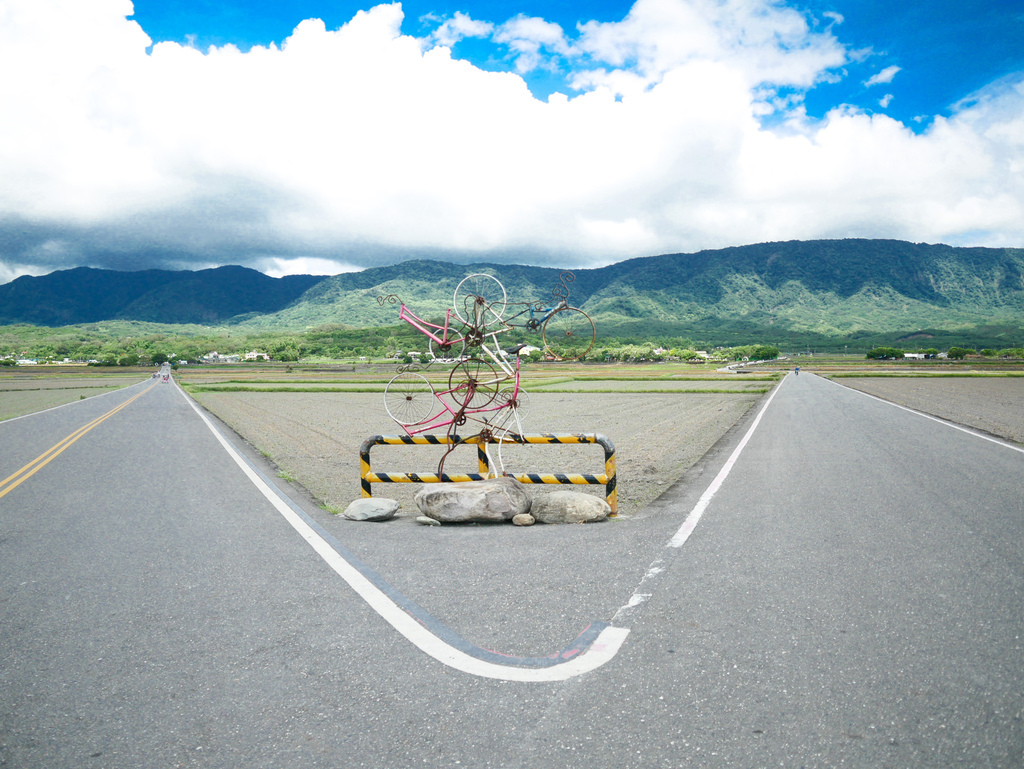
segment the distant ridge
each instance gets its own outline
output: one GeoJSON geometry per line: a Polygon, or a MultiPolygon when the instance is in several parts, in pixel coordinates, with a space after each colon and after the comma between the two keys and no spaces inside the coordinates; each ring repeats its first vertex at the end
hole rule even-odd
{"type": "MultiPolygon", "coordinates": [[[[574,270],[575,280],[570,285],[570,303],[585,310],[598,324],[599,333],[621,336],[639,334],[708,336],[707,332],[734,330],[738,333],[760,328],[768,332],[784,330],[828,336],[846,336],[861,331],[914,331],[927,328],[948,329],[998,324],[1024,326],[1024,249],[961,248],[886,240],[849,239],[768,243],[683,254],[671,254],[633,259],[598,269],[574,270]]],[[[381,294],[397,294],[418,313],[443,313],[459,280],[473,271],[493,272],[506,286],[511,301],[547,300],[559,279],[560,269],[498,264],[459,265],[432,261],[415,261],[334,276],[317,284],[295,303],[273,314],[251,319],[247,326],[303,328],[329,323],[357,326],[389,325],[398,319],[395,307],[380,307],[373,298],[381,294]]]]}
{"type": "Polygon", "coordinates": [[[60,326],[111,320],[133,320],[172,324],[217,324],[242,315],[274,313],[292,302],[325,277],[307,275],[272,278],[252,269],[236,266],[226,266],[199,271],[148,270],[127,272],[82,267],[54,272],[40,277],[24,276],[0,286],[0,324],[25,323],[44,326],[60,326]]]}
{"type": "MultiPolygon", "coordinates": [[[[887,240],[850,239],[780,242],[639,258],[596,269],[575,270],[569,300],[595,318],[600,334],[714,335],[726,339],[735,334],[763,333],[767,338],[783,332],[850,337],[862,332],[927,333],[927,329],[951,330],[1004,325],[1012,335],[1024,326],[1024,248],[962,248],[887,240]]],[[[420,315],[442,315],[460,278],[475,271],[498,275],[514,302],[548,300],[562,270],[544,267],[490,264],[463,265],[436,261],[411,261],[328,277],[298,276],[275,279],[239,266],[192,272],[147,271],[123,272],[77,268],[40,277],[23,277],[0,287],[0,324],[25,323],[51,326],[119,319],[172,323],[230,324],[247,328],[303,330],[331,324],[353,327],[395,325],[398,308],[378,305],[377,295],[396,294],[420,315]]]]}

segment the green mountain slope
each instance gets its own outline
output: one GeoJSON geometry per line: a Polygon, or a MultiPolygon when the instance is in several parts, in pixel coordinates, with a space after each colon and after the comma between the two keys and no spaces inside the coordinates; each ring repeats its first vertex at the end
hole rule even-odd
{"type": "MultiPolygon", "coordinates": [[[[600,333],[620,335],[648,331],[685,334],[726,327],[771,329],[834,336],[865,330],[883,332],[929,328],[948,330],[997,323],[1024,324],[1024,249],[957,248],[886,240],[844,240],[774,243],[635,259],[594,270],[576,270],[569,303],[582,308],[596,320],[600,333]]],[[[423,260],[327,278],[285,309],[247,321],[248,326],[304,328],[329,323],[360,326],[396,323],[398,306],[379,306],[376,296],[396,293],[418,316],[442,316],[460,279],[472,272],[494,273],[505,285],[512,303],[549,299],[561,273],[557,269],[487,264],[463,266],[423,260]]]]}
{"type": "MultiPolygon", "coordinates": [[[[1024,328],[1024,249],[957,248],[891,240],[850,240],[772,243],[633,259],[598,269],[576,270],[568,301],[593,316],[600,336],[685,336],[728,343],[813,336],[854,338],[874,333],[911,335],[921,330],[940,332],[988,326],[995,337],[1024,328]]],[[[506,286],[510,302],[550,301],[562,271],[553,268],[490,264],[462,265],[433,261],[410,261],[331,277],[299,276],[277,279],[238,266],[191,272],[146,271],[126,273],[80,268],[35,278],[23,277],[0,287],[0,324],[25,323],[53,326],[117,319],[169,323],[216,324],[254,330],[303,330],[331,324],[352,327],[397,325],[399,306],[377,303],[377,296],[396,294],[420,317],[442,319],[458,282],[473,271],[495,274],[506,286]]]]}
{"type": "Polygon", "coordinates": [[[324,277],[304,275],[275,279],[254,270],[237,266],[226,266],[202,271],[178,271],[152,270],[124,272],[83,267],[55,272],[41,277],[23,276],[0,287],[0,325],[27,323],[44,326],[60,326],[117,319],[176,324],[199,323],[218,323],[245,313],[271,313],[288,305],[324,277]]]}

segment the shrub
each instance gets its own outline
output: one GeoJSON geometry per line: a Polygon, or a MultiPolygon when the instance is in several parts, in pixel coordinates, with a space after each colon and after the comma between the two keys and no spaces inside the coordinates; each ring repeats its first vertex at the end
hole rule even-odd
{"type": "Polygon", "coordinates": [[[904,351],[890,347],[878,347],[867,351],[866,358],[871,359],[885,360],[890,359],[900,359],[904,358],[904,351]]]}

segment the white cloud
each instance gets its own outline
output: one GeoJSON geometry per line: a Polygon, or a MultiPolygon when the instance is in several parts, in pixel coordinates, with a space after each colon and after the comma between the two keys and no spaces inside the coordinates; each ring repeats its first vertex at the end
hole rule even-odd
{"type": "Polygon", "coordinates": [[[299,257],[295,258],[269,258],[258,264],[258,269],[272,277],[280,277],[290,275],[331,275],[359,271],[360,267],[354,265],[323,258],[299,257]]]}
{"type": "Polygon", "coordinates": [[[402,34],[399,5],[371,7],[336,31],[308,19],[279,47],[195,49],[170,43],[151,44],[123,0],[4,0],[0,39],[0,71],[20,73],[0,81],[0,277],[83,263],[116,268],[246,263],[279,273],[344,269],[425,254],[438,258],[497,258],[576,266],[638,256],[780,239],[855,236],[998,245],[1024,242],[1024,104],[1018,78],[977,96],[919,135],[887,117],[840,108],[818,123],[804,117],[801,90],[830,77],[856,54],[804,16],[768,0],[640,0],[620,23],[585,23],[571,40],[559,26],[522,16],[492,28],[524,68],[547,66],[553,56],[573,63],[582,94],[537,100],[517,74],[485,71],[454,58],[446,41],[486,31],[486,24],[458,14],[428,41],[402,34]]]}
{"type": "Polygon", "coordinates": [[[494,36],[495,41],[508,46],[514,54],[517,72],[526,73],[544,64],[546,60],[544,54],[555,54],[566,56],[571,55],[571,49],[560,25],[539,18],[520,15],[501,25],[494,36]]]}
{"type": "Polygon", "coordinates": [[[879,84],[886,84],[891,82],[897,73],[901,71],[900,67],[894,65],[888,67],[877,73],[864,82],[865,87],[870,87],[879,84]]]}
{"type": "Polygon", "coordinates": [[[474,20],[468,15],[457,11],[451,19],[444,20],[432,34],[430,42],[449,47],[466,38],[471,37],[477,38],[490,36],[495,26],[488,22],[474,20]]]}
{"type": "Polygon", "coordinates": [[[888,107],[895,95],[892,94],[887,94],[878,101],[878,103],[883,109],[888,107]]]}

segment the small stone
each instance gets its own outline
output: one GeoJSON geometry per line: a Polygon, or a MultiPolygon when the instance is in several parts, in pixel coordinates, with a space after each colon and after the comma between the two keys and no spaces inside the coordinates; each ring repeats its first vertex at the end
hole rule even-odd
{"type": "Polygon", "coordinates": [[[420,515],[422,516],[417,516],[414,520],[418,523],[423,525],[432,526],[437,526],[441,525],[440,521],[434,519],[426,516],[420,515]]]}
{"type": "Polygon", "coordinates": [[[361,498],[351,502],[342,514],[346,519],[358,521],[384,521],[393,518],[400,507],[400,503],[393,499],[379,498],[361,498]]]}
{"type": "Polygon", "coordinates": [[[525,513],[515,515],[512,519],[512,523],[517,526],[528,526],[532,525],[537,521],[532,514],[525,513]]]}

